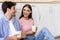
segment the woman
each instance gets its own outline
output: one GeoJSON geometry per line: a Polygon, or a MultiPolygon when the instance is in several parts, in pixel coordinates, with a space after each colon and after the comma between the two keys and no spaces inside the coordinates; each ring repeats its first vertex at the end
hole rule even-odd
{"type": "MultiPolygon", "coordinates": [[[[35,33],[32,31],[32,27],[34,24],[34,22],[32,18],[32,10],[31,6],[27,4],[28,5],[26,5],[23,7],[21,16],[19,22],[20,20],[20,27],[23,35],[26,35],[30,34],[29,36],[29,38],[31,34],[31,37],[33,38],[30,38],[33,39],[35,38],[33,37],[32,36],[34,36],[33,34],[35,33]]],[[[24,39],[29,39],[27,37],[24,39]]]]}
{"type": "Polygon", "coordinates": [[[24,39],[25,40],[43,40],[45,36],[46,37],[47,37],[48,40],[54,40],[54,38],[48,30],[49,29],[44,28],[40,31],[36,37],[34,35],[36,31],[33,31],[32,28],[34,24],[34,22],[32,18],[32,9],[31,5],[27,4],[23,6],[20,18],[19,17],[20,26],[22,34],[22,36],[24,39]]]}

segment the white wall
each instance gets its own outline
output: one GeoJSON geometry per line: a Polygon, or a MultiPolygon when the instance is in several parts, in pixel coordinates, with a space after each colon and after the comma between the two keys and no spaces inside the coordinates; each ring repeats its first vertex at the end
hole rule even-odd
{"type": "MultiPolygon", "coordinates": [[[[46,4],[34,3],[28,3],[32,5],[33,11],[33,17],[35,24],[38,28],[38,31],[37,34],[43,27],[47,27],[50,32],[55,36],[59,36],[60,34],[60,30],[59,32],[60,28],[60,4],[46,4]]],[[[26,3],[18,3],[17,8],[21,10],[19,11],[21,11],[22,6],[26,3]]],[[[18,15],[17,18],[19,15],[19,13],[16,14],[18,15]]],[[[20,14],[21,14],[22,13],[20,13],[20,14]]]]}
{"type": "MultiPolygon", "coordinates": [[[[60,34],[60,30],[59,32],[60,28],[60,4],[46,4],[34,3],[28,3],[32,5],[33,11],[33,17],[35,24],[38,28],[37,34],[43,27],[47,27],[50,32],[55,36],[59,36],[60,34]]],[[[17,3],[16,8],[17,9],[16,18],[18,19],[21,14],[21,10],[23,5],[27,3],[17,3]]],[[[0,13],[0,15],[1,15],[1,14],[0,13]]]]}
{"type": "Polygon", "coordinates": [[[1,9],[3,9],[1,7],[2,3],[0,3],[0,19],[3,15],[3,13],[1,9]]]}

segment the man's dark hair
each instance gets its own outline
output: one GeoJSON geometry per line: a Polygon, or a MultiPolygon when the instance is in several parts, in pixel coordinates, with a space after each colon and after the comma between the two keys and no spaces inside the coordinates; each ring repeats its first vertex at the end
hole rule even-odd
{"type": "Polygon", "coordinates": [[[16,3],[10,1],[6,1],[2,3],[2,10],[4,13],[4,15],[7,11],[7,8],[11,9],[11,7],[16,5],[16,3]]]}

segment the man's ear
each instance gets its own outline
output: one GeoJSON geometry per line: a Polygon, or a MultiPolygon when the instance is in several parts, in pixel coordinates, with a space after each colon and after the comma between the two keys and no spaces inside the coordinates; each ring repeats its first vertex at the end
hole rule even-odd
{"type": "Polygon", "coordinates": [[[8,7],[7,9],[8,13],[10,10],[8,7]]]}

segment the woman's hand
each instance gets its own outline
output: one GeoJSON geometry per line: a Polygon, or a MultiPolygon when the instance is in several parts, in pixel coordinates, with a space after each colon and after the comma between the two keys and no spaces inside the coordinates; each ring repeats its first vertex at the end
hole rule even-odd
{"type": "Polygon", "coordinates": [[[26,32],[22,32],[22,38],[26,38],[26,32]]]}

